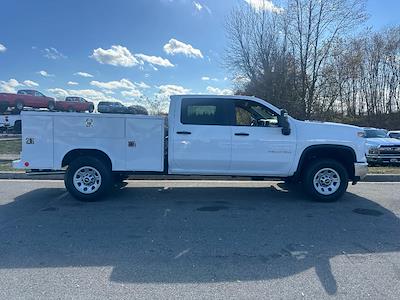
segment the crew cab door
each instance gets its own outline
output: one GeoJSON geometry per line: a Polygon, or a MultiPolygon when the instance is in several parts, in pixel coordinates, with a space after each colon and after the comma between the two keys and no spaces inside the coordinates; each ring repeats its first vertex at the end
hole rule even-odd
{"type": "Polygon", "coordinates": [[[173,113],[173,124],[169,131],[169,169],[171,173],[178,174],[203,174],[207,175],[218,174],[229,174],[230,170],[231,154],[231,128],[228,124],[227,103],[229,107],[229,102],[223,99],[203,98],[194,98],[188,97],[178,101],[173,113]]]}
{"type": "Polygon", "coordinates": [[[232,100],[232,111],[234,116],[232,130],[232,152],[231,173],[241,175],[261,175],[283,176],[288,174],[294,159],[296,143],[295,134],[294,130],[290,135],[282,135],[282,129],[278,123],[278,114],[265,106],[263,103],[257,101],[243,100],[232,100]]]}

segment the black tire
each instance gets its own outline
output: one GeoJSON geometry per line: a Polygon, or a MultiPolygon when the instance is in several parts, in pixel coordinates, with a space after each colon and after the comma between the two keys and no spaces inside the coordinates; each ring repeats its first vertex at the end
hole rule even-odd
{"type": "Polygon", "coordinates": [[[69,107],[68,110],[68,112],[75,112],[75,109],[73,107],[69,107]]]}
{"type": "Polygon", "coordinates": [[[55,109],[55,102],[53,101],[49,101],[48,106],[47,108],[51,111],[54,111],[55,109]]]}
{"type": "Polygon", "coordinates": [[[17,100],[15,104],[15,109],[16,111],[21,112],[24,108],[24,104],[22,100],[17,100]]]}
{"type": "Polygon", "coordinates": [[[90,112],[88,113],[93,113],[94,109],[94,106],[92,105],[90,106],[88,111],[90,112]]]}
{"type": "Polygon", "coordinates": [[[64,178],[65,185],[68,191],[72,196],[78,200],[86,202],[92,202],[97,201],[106,196],[111,189],[113,184],[113,178],[111,170],[109,166],[99,159],[93,157],[87,156],[82,156],[72,161],[69,165],[64,178]],[[74,177],[76,172],[83,167],[89,167],[94,169],[100,174],[101,182],[100,186],[95,192],[88,194],[83,193],[76,188],[74,184],[74,177]]]}
{"type": "MultiPolygon", "coordinates": [[[[304,173],[303,182],[308,193],[315,201],[324,202],[332,202],[338,200],[346,192],[348,185],[349,177],[348,173],[346,169],[342,164],[337,161],[329,159],[320,159],[320,160],[310,163],[304,173]],[[334,186],[333,188],[337,190],[332,193],[325,195],[318,191],[314,184],[314,178],[319,171],[324,169],[333,169],[336,173],[334,176],[338,175],[340,182],[338,187],[334,186]]],[[[329,193],[330,185],[327,189],[322,185],[319,187],[328,193],[329,193]]],[[[317,184],[320,185],[320,183],[317,184]]]]}
{"type": "Polygon", "coordinates": [[[22,132],[22,125],[21,120],[16,120],[18,121],[15,121],[13,128],[13,132],[16,134],[21,134],[22,132]]]}
{"type": "Polygon", "coordinates": [[[0,113],[5,113],[3,112],[7,111],[8,107],[8,103],[0,103],[0,113]]]}

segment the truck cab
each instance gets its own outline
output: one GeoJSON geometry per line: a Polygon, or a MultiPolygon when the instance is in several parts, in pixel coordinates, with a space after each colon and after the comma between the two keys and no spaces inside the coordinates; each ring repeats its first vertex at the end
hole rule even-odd
{"type": "Polygon", "coordinates": [[[79,114],[23,112],[23,144],[21,160],[15,162],[14,167],[54,170],[65,170],[65,184],[71,194],[81,200],[92,201],[107,193],[115,180],[143,172],[162,175],[196,175],[243,176],[253,178],[278,178],[302,184],[312,197],[321,201],[332,201],[341,197],[346,190],[349,181],[355,183],[363,178],[367,172],[364,132],[361,128],[342,124],[300,121],[289,116],[286,112],[261,99],[244,96],[178,95],[171,97],[168,119],[168,131],[164,130],[166,121],[160,116],[117,114],[79,114]]]}

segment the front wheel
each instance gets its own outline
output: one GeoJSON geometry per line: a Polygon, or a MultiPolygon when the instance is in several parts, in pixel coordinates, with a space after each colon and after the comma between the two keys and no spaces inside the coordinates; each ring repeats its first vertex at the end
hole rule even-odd
{"type": "Polygon", "coordinates": [[[308,192],[316,201],[327,202],[332,202],[338,200],[345,192],[347,190],[349,178],[348,172],[342,164],[334,160],[324,159],[311,163],[308,167],[304,175],[304,183],[308,192]]]}
{"type": "Polygon", "coordinates": [[[111,169],[107,165],[97,158],[87,156],[78,158],[71,162],[65,174],[64,182],[69,193],[78,200],[88,202],[97,201],[106,195],[111,189],[113,181],[111,169]]]}
{"type": "Polygon", "coordinates": [[[52,101],[51,100],[48,104],[48,108],[50,111],[54,111],[55,109],[55,103],[52,101]]]}

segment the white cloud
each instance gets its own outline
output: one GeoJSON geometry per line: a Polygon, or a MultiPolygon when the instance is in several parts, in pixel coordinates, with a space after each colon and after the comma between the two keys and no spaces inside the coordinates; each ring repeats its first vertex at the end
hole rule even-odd
{"type": "Polygon", "coordinates": [[[91,57],[97,61],[102,64],[107,64],[115,66],[130,67],[134,66],[139,64],[139,62],[132,54],[127,48],[120,45],[114,45],[109,49],[104,49],[100,48],[94,49],[91,57]]]}
{"type": "Polygon", "coordinates": [[[23,80],[23,84],[28,87],[38,87],[39,85],[39,84],[33,81],[29,80],[25,80],[24,82],[23,80]]]}
{"type": "Polygon", "coordinates": [[[12,78],[7,81],[0,81],[0,90],[5,92],[8,93],[16,93],[18,87],[35,87],[39,86],[39,84],[35,82],[30,80],[26,80],[22,82],[18,82],[16,79],[12,78]]]}
{"type": "Polygon", "coordinates": [[[44,77],[52,77],[56,76],[54,74],[50,74],[46,71],[44,70],[40,70],[42,71],[39,71],[36,73],[44,77]]]}
{"type": "Polygon", "coordinates": [[[17,81],[18,80],[12,78],[7,81],[0,81],[0,90],[1,90],[7,93],[15,93],[17,87],[22,86],[22,84],[17,81]]]}
{"type": "Polygon", "coordinates": [[[208,76],[204,76],[200,78],[202,79],[200,80],[207,81],[211,81],[209,80],[214,81],[216,82],[220,80],[217,78],[211,78],[208,76]]]}
{"type": "Polygon", "coordinates": [[[71,85],[79,85],[79,83],[78,82],[70,81],[66,84],[71,85]]]}
{"type": "Polygon", "coordinates": [[[156,94],[162,96],[167,96],[181,94],[186,94],[190,93],[191,90],[183,87],[181,86],[169,84],[170,85],[162,85],[157,88],[159,88],[159,92],[156,94]]]}
{"type": "Polygon", "coordinates": [[[53,88],[46,90],[51,93],[57,98],[63,98],[67,96],[69,96],[68,90],[67,92],[66,90],[59,88],[53,88]]]}
{"type": "Polygon", "coordinates": [[[229,89],[222,89],[210,86],[209,85],[206,89],[208,93],[216,95],[233,95],[233,91],[229,89]]]}
{"type": "Polygon", "coordinates": [[[43,56],[49,59],[57,60],[58,59],[63,59],[68,58],[54,47],[49,47],[51,48],[46,48],[41,51],[43,54],[43,56]]]}
{"type": "Polygon", "coordinates": [[[255,10],[258,11],[268,11],[276,13],[281,13],[283,12],[283,8],[279,7],[274,5],[272,1],[268,0],[243,0],[246,2],[255,10]]]}
{"type": "Polygon", "coordinates": [[[104,89],[110,90],[115,89],[135,89],[136,87],[134,83],[127,79],[122,79],[119,81],[102,82],[96,81],[91,81],[90,84],[99,88],[104,89]]]}
{"type": "Polygon", "coordinates": [[[188,57],[197,58],[203,58],[203,56],[200,50],[193,47],[192,45],[184,43],[173,38],[174,39],[170,39],[168,43],[164,45],[163,49],[167,54],[171,55],[182,54],[188,57]]]}
{"type": "Polygon", "coordinates": [[[78,72],[74,73],[74,75],[83,77],[90,78],[94,77],[93,75],[85,72],[78,72]]]}
{"type": "Polygon", "coordinates": [[[5,52],[7,49],[4,45],[0,43],[0,52],[5,52]]]}
{"type": "Polygon", "coordinates": [[[199,2],[193,1],[193,5],[195,6],[196,10],[200,11],[204,8],[203,7],[199,2]]]}
{"type": "Polygon", "coordinates": [[[165,67],[174,67],[174,65],[167,59],[161,58],[163,57],[144,55],[146,54],[136,54],[135,57],[136,57],[141,61],[142,65],[144,61],[154,66],[155,65],[165,67]]]}
{"type": "Polygon", "coordinates": [[[137,83],[135,81],[135,85],[140,88],[142,89],[146,89],[150,88],[150,86],[143,82],[137,83]]]}
{"type": "Polygon", "coordinates": [[[125,97],[133,98],[140,97],[143,95],[139,90],[137,90],[133,89],[133,90],[126,91],[122,91],[121,94],[125,97]]]}

